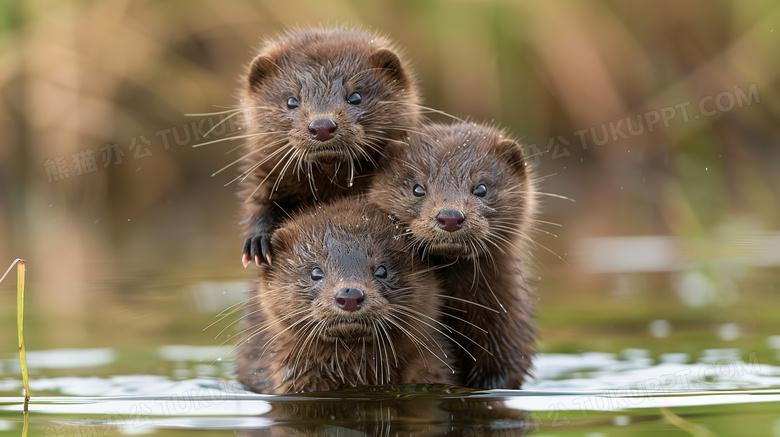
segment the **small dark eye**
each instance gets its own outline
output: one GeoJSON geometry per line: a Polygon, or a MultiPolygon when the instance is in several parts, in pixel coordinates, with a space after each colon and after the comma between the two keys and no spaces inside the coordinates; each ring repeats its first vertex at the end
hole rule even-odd
{"type": "Polygon", "coordinates": [[[417,184],[415,184],[413,188],[413,192],[414,196],[419,197],[425,196],[426,192],[426,191],[421,185],[417,184]]]}
{"type": "Polygon", "coordinates": [[[322,270],[320,268],[316,267],[311,271],[311,279],[315,281],[318,281],[324,278],[324,274],[322,270]]]}
{"type": "Polygon", "coordinates": [[[486,185],[480,184],[473,191],[474,196],[483,197],[487,194],[487,190],[485,186],[486,185]]]}
{"type": "Polygon", "coordinates": [[[360,104],[362,102],[362,98],[360,94],[358,93],[352,93],[352,94],[348,96],[347,101],[349,104],[354,105],[360,104]]]}
{"type": "Polygon", "coordinates": [[[387,276],[387,271],[385,267],[383,266],[379,266],[374,273],[374,276],[380,279],[385,279],[387,276]]]}
{"type": "Polygon", "coordinates": [[[300,104],[299,104],[298,100],[292,97],[290,97],[287,101],[287,105],[288,109],[294,109],[298,108],[300,104]]]}

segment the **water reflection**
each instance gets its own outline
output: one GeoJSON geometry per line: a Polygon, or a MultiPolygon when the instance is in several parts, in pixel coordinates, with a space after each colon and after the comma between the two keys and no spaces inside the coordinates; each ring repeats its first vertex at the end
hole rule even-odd
{"type": "MultiPolygon", "coordinates": [[[[627,389],[615,391],[523,391],[503,390],[477,391],[441,386],[402,386],[359,389],[302,395],[262,395],[236,392],[228,385],[188,381],[199,389],[181,391],[182,387],[163,387],[163,393],[155,395],[36,398],[29,408],[35,435],[90,435],[133,434],[174,435],[183,430],[209,430],[211,435],[241,435],[245,436],[288,435],[394,436],[399,435],[433,436],[446,435],[483,436],[522,436],[541,431],[604,430],[614,426],[627,426],[647,422],[650,429],[669,431],[669,423],[662,418],[672,413],[666,409],[676,409],[676,415],[688,415],[696,420],[718,421],[724,411],[738,411],[762,422],[761,429],[776,419],[780,390],[733,390],[671,394],[662,390],[627,389]]],[[[21,417],[21,398],[0,398],[0,416],[21,417]]],[[[7,423],[8,428],[19,430],[19,421],[12,420],[7,423]]]]}
{"type": "MultiPolygon", "coordinates": [[[[358,388],[331,392],[290,395],[265,395],[246,392],[235,380],[213,376],[180,378],[176,375],[197,374],[198,367],[209,366],[225,375],[224,362],[214,366],[206,363],[216,355],[225,353],[224,348],[180,345],[159,347],[157,358],[175,364],[169,375],[141,375],[34,377],[30,387],[35,396],[30,407],[33,435],[89,435],[98,433],[174,435],[182,430],[200,429],[227,435],[262,436],[266,435],[417,436],[460,435],[471,436],[526,435],[542,430],[582,427],[602,431],[614,426],[629,427],[646,421],[666,430],[659,408],[696,408],[695,415],[708,410],[708,418],[719,418],[718,408],[735,409],[759,415],[764,422],[776,416],[776,405],[780,400],[780,366],[765,364],[766,356],[736,348],[706,349],[697,354],[666,353],[655,356],[646,349],[630,348],[617,353],[542,354],[538,357],[536,379],[528,383],[523,391],[511,390],[478,391],[442,385],[419,385],[358,388]],[[568,417],[566,424],[556,418],[568,417]]],[[[0,407],[0,417],[22,417],[19,376],[2,370],[0,377],[0,407]]],[[[38,351],[37,357],[62,357],[65,364],[97,355],[123,357],[121,349],[96,354],[94,349],[38,351]]],[[[87,376],[111,370],[117,362],[106,362],[104,370],[85,360],[87,376]]],[[[775,352],[780,349],[780,336],[770,336],[765,341],[775,352]]],[[[0,425],[18,431],[20,423],[10,420],[0,425]]],[[[75,368],[62,368],[72,373],[75,368]]]]}
{"type": "Polygon", "coordinates": [[[310,394],[291,398],[282,396],[269,401],[273,410],[264,416],[273,420],[274,428],[246,430],[239,434],[245,436],[288,435],[303,436],[336,435],[344,436],[389,436],[404,435],[427,436],[456,435],[491,435],[491,430],[500,430],[508,435],[517,436],[528,435],[534,431],[533,423],[529,418],[528,412],[508,407],[502,399],[485,399],[467,396],[474,391],[454,387],[422,385],[418,386],[391,386],[343,390],[336,394],[310,394]]]}

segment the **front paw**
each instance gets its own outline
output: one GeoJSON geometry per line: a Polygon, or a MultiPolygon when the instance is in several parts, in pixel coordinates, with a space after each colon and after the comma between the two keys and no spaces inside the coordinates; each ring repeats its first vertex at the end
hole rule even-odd
{"type": "Polygon", "coordinates": [[[242,264],[246,267],[253,259],[258,267],[265,261],[270,265],[272,264],[272,255],[271,234],[267,233],[255,233],[245,240],[242,256],[242,264]]]}

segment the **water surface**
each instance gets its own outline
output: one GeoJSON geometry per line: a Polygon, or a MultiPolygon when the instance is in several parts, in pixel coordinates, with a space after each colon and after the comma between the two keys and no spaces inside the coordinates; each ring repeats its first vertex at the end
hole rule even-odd
{"type": "MultiPolygon", "coordinates": [[[[220,321],[216,314],[243,299],[252,282],[234,280],[252,275],[231,265],[194,270],[134,271],[133,276],[107,277],[84,288],[84,297],[95,309],[69,321],[37,300],[35,275],[28,285],[26,340],[33,398],[29,408],[29,435],[74,436],[139,435],[174,436],[198,432],[204,435],[411,435],[518,436],[643,436],[657,434],[711,436],[780,436],[780,312],[773,288],[778,277],[772,269],[755,269],[736,280],[736,296],[725,304],[718,294],[735,290],[722,287],[723,276],[709,276],[711,301],[693,305],[685,298],[687,276],[703,275],[693,267],[676,272],[627,272],[593,273],[574,291],[554,272],[544,273],[539,284],[539,321],[542,337],[534,377],[523,389],[478,391],[446,386],[397,386],[300,395],[261,395],[247,392],[233,380],[234,315],[220,321]]],[[[20,371],[12,330],[0,334],[6,347],[0,357],[0,436],[21,436],[23,425],[20,371]]],[[[13,313],[3,308],[3,322],[12,327],[13,313]]]]}

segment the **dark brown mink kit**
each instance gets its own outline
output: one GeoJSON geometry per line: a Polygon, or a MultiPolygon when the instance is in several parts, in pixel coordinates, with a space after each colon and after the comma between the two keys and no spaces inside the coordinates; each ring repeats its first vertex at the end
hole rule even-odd
{"type": "Polygon", "coordinates": [[[357,195],[365,191],[387,144],[404,138],[420,124],[419,101],[414,78],[388,39],[379,35],[343,29],[309,29],[289,32],[277,39],[266,41],[259,55],[252,61],[246,77],[243,104],[250,137],[245,146],[245,158],[241,161],[243,178],[240,195],[244,203],[242,215],[248,235],[244,245],[242,262],[246,265],[253,260],[258,265],[272,260],[271,236],[286,215],[319,201],[329,201],[340,197],[357,195]]]}
{"type": "MultiPolygon", "coordinates": [[[[244,317],[244,341],[239,353],[239,379],[252,390],[272,392],[307,391],[367,384],[437,382],[480,388],[519,388],[529,374],[535,350],[536,327],[532,317],[534,296],[526,281],[528,250],[533,244],[529,236],[536,209],[534,184],[521,147],[501,130],[491,125],[462,122],[448,125],[423,121],[414,77],[390,41],[378,35],[353,29],[294,30],[266,43],[249,67],[243,104],[251,135],[242,162],[242,214],[247,233],[242,258],[245,267],[251,260],[261,267],[257,286],[244,317]],[[330,256],[325,234],[313,232],[321,220],[338,224],[368,207],[375,223],[368,233],[384,234],[386,225],[410,257],[413,268],[397,269],[399,275],[413,278],[411,287],[419,290],[417,300],[406,300],[407,311],[421,302],[438,302],[425,323],[414,327],[387,326],[382,338],[395,338],[393,330],[405,330],[403,353],[394,352],[396,361],[413,363],[408,368],[387,366],[389,378],[354,371],[362,366],[380,368],[367,361],[349,361],[353,367],[340,376],[329,353],[338,353],[338,341],[361,338],[366,359],[366,341],[388,345],[375,336],[346,332],[344,339],[320,331],[298,333],[330,345],[301,365],[302,343],[290,340],[282,351],[269,340],[290,334],[282,327],[269,327],[269,319],[284,318],[269,312],[280,297],[268,288],[284,279],[302,286],[288,297],[298,300],[315,289],[305,279],[315,266],[305,265],[297,273],[276,264],[277,245],[283,246],[287,266],[297,251],[311,250],[312,242],[296,246],[289,226],[321,243],[318,256],[330,256]],[[413,338],[422,337],[438,343],[424,348],[413,338]],[[262,328],[264,335],[248,335],[262,328]],[[281,226],[286,232],[274,235],[281,226]]],[[[343,289],[330,287],[324,299],[316,292],[322,314],[342,314],[359,319],[362,308],[345,308],[338,302],[343,289]]],[[[354,245],[362,245],[355,234],[344,238],[354,245]]],[[[281,307],[293,312],[296,307],[286,303],[281,307]]],[[[379,249],[366,241],[364,249],[379,249]]]]}

